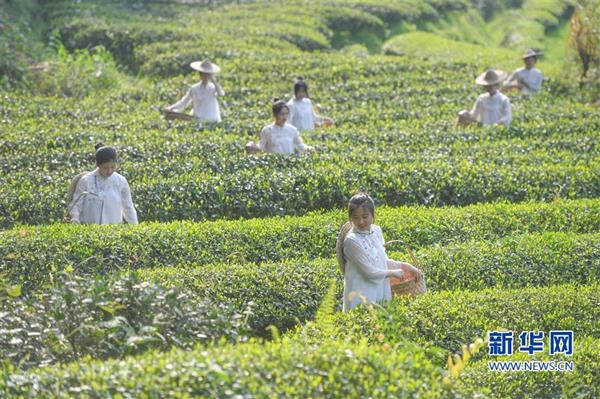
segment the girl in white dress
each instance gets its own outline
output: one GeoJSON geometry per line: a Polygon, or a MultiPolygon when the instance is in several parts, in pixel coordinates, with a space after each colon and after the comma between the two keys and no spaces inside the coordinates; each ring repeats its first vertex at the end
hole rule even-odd
{"type": "Polygon", "coordinates": [[[296,149],[300,152],[310,151],[314,151],[314,147],[304,144],[297,128],[287,123],[289,113],[289,109],[284,100],[274,99],[272,110],[274,122],[264,127],[260,134],[260,140],[257,144],[252,141],[246,144],[246,150],[250,153],[255,153],[263,151],[269,153],[292,154],[296,149]]]}
{"type": "Polygon", "coordinates": [[[217,97],[226,95],[216,79],[216,74],[220,71],[220,67],[213,63],[208,58],[201,62],[197,61],[190,64],[192,69],[199,71],[200,82],[193,85],[183,97],[176,103],[166,109],[170,111],[182,112],[191,102],[193,107],[193,114],[199,121],[218,122],[222,121],[217,97]]]}
{"type": "Polygon", "coordinates": [[[310,130],[314,130],[315,127],[325,126],[329,126],[333,125],[333,121],[331,118],[318,115],[314,112],[313,104],[308,97],[308,85],[306,81],[303,77],[299,76],[296,79],[294,86],[294,98],[290,99],[287,104],[289,109],[288,123],[296,127],[300,132],[310,130]]]}
{"type": "Polygon", "coordinates": [[[81,224],[115,224],[122,223],[123,218],[130,224],[138,224],[137,214],[132,201],[131,192],[127,180],[121,175],[116,172],[117,166],[117,151],[112,147],[105,146],[101,143],[97,143],[95,156],[97,169],[82,176],[77,183],[69,209],[70,218],[72,223],[81,224]]]}
{"type": "Polygon", "coordinates": [[[375,208],[373,199],[367,193],[358,193],[351,198],[348,205],[349,222],[344,225],[338,237],[337,253],[339,265],[344,276],[343,311],[347,311],[360,304],[390,300],[392,296],[389,277],[403,278],[404,272],[401,268],[419,273],[411,264],[388,259],[384,247],[385,242],[380,227],[374,224],[375,208]]]}

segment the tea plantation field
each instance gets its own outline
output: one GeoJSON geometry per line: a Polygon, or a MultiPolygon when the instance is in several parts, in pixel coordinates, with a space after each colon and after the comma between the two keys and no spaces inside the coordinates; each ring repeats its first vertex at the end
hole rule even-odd
{"type": "MultiPolygon", "coordinates": [[[[600,111],[579,90],[569,38],[573,11],[600,14],[596,2],[563,0],[485,1],[465,0],[326,0],[320,1],[132,0],[27,0],[3,3],[0,13],[0,342],[0,398],[113,398],[164,397],[259,398],[266,397],[399,398],[600,398],[600,111]],[[376,219],[387,240],[402,239],[412,246],[426,276],[428,293],[416,298],[405,298],[341,313],[342,279],[335,258],[336,233],[347,218],[347,201],[358,189],[370,192],[378,204],[376,219]],[[67,188],[74,175],[94,168],[94,144],[99,141],[116,146],[120,157],[119,172],[129,180],[140,225],[88,226],[64,224],[67,188]],[[521,66],[521,53],[529,46],[544,51],[537,65],[546,75],[542,91],[533,97],[510,92],[514,120],[509,127],[455,127],[456,112],[470,107],[480,93],[474,78],[489,66],[509,71],[521,66]],[[294,76],[308,79],[310,98],[336,125],[301,134],[316,152],[296,155],[246,155],[243,146],[271,122],[271,98],[291,98],[294,76]],[[188,63],[207,57],[223,68],[219,80],[227,95],[220,98],[223,122],[211,123],[165,120],[157,110],[177,101],[197,78],[188,63]],[[521,331],[574,331],[573,355],[549,355],[547,336],[544,351],[533,355],[517,351],[521,331]],[[573,371],[492,372],[487,365],[493,360],[573,362],[573,371]],[[515,332],[515,355],[497,357],[488,355],[488,331],[515,332]]],[[[390,258],[411,261],[402,246],[388,248],[390,258]]]]}

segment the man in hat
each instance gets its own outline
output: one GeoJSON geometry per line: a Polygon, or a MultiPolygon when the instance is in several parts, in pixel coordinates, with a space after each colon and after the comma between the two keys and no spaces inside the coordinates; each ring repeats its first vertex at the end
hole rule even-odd
{"type": "Polygon", "coordinates": [[[517,69],[508,77],[504,83],[504,88],[509,89],[520,89],[523,93],[532,94],[540,91],[542,84],[543,77],[540,71],[535,66],[539,54],[532,49],[527,49],[523,55],[525,66],[517,69]]]}
{"type": "Polygon", "coordinates": [[[219,105],[217,100],[217,96],[224,96],[224,92],[214,76],[220,71],[220,67],[213,63],[208,59],[203,60],[190,63],[191,68],[199,72],[200,82],[193,85],[183,97],[176,103],[166,108],[170,111],[182,112],[191,102],[193,105],[193,115],[199,120],[214,122],[220,122],[221,120],[219,105]]]}
{"type": "Polygon", "coordinates": [[[500,84],[506,76],[505,72],[499,70],[489,69],[477,77],[476,84],[484,87],[486,92],[478,97],[471,111],[462,110],[458,114],[458,118],[457,125],[466,125],[470,124],[487,125],[510,125],[512,118],[512,108],[509,99],[499,91],[500,84]]]}

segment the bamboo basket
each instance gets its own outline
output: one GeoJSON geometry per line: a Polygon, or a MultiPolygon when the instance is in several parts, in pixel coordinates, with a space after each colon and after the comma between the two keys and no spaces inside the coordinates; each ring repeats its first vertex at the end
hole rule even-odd
{"type": "Polygon", "coordinates": [[[390,284],[393,297],[402,296],[413,296],[420,295],[426,292],[426,285],[424,276],[419,262],[416,258],[410,246],[401,240],[392,240],[385,244],[386,247],[391,244],[399,243],[404,245],[410,256],[414,266],[420,270],[417,274],[403,268],[404,272],[404,276],[402,278],[390,277],[390,284]]]}
{"type": "Polygon", "coordinates": [[[184,120],[191,121],[195,120],[195,117],[191,115],[165,109],[161,110],[166,120],[184,120]]]}

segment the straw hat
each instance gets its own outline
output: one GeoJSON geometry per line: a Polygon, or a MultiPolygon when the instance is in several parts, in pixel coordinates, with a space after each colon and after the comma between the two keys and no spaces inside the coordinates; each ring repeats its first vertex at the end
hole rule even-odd
{"type": "Polygon", "coordinates": [[[536,57],[536,59],[539,55],[540,54],[533,49],[529,48],[523,54],[522,59],[530,58],[531,57],[536,57]]]}
{"type": "Polygon", "coordinates": [[[209,74],[216,74],[220,72],[220,67],[217,65],[211,62],[210,59],[204,59],[206,60],[193,62],[190,65],[191,68],[198,71],[209,74]]]}
{"type": "Polygon", "coordinates": [[[475,82],[479,85],[485,86],[489,86],[499,84],[506,78],[506,74],[504,71],[492,69],[488,69],[488,70],[477,77],[475,82]]]}

